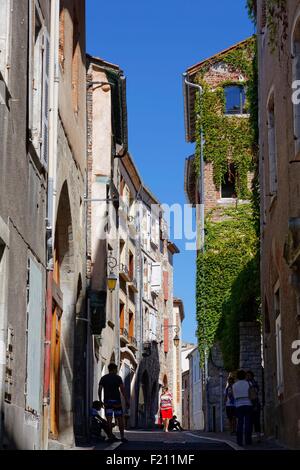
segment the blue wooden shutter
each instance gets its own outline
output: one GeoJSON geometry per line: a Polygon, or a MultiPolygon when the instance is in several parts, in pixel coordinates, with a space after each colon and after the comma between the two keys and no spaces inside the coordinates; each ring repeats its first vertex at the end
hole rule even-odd
{"type": "Polygon", "coordinates": [[[29,288],[28,311],[27,353],[27,383],[26,408],[38,413],[40,412],[41,398],[41,393],[40,395],[42,378],[41,374],[42,348],[42,335],[43,301],[43,291],[42,272],[40,267],[36,261],[30,257],[29,260],[29,288]]]}

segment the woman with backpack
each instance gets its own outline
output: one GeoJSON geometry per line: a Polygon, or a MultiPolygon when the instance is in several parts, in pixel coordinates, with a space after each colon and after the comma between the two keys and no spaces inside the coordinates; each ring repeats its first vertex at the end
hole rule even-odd
{"type": "Polygon", "coordinates": [[[237,381],[232,385],[236,408],[237,422],[237,443],[239,446],[243,446],[243,438],[245,434],[245,444],[248,445],[252,444],[252,403],[249,397],[249,391],[250,387],[249,383],[246,379],[246,374],[244,370],[239,370],[237,373],[237,381]]]}
{"type": "Polygon", "coordinates": [[[235,400],[233,394],[233,389],[232,387],[234,383],[234,377],[231,375],[229,375],[226,387],[224,393],[224,399],[227,417],[230,424],[230,429],[231,435],[237,434],[236,433],[236,415],[235,400]]]}
{"type": "Polygon", "coordinates": [[[254,373],[250,370],[246,372],[246,379],[248,382],[250,387],[249,390],[249,397],[251,401],[252,405],[252,423],[254,428],[254,432],[256,433],[258,440],[260,443],[261,435],[261,422],[260,418],[261,406],[259,398],[259,387],[254,377],[254,373]]]}

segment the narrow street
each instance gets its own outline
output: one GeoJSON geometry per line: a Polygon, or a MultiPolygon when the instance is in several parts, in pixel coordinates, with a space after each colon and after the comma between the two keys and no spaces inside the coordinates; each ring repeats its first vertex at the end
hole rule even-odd
{"type": "MultiPolygon", "coordinates": [[[[57,465],[57,450],[84,451],[70,456],[86,467],[94,459],[100,465],[181,464],[200,466],[219,458],[223,467],[230,460],[221,456],[244,451],[238,460],[239,467],[260,451],[286,450],[276,463],[300,446],[300,0],[167,1],[35,0],[0,0],[0,451],[52,451],[48,464],[57,465]]],[[[266,451],[258,463],[269,465],[266,451]]]]}
{"type": "Polygon", "coordinates": [[[191,431],[165,433],[161,431],[145,430],[133,430],[126,432],[126,438],[128,439],[128,443],[122,443],[118,442],[111,444],[108,446],[104,443],[106,442],[95,445],[95,450],[116,451],[160,451],[164,452],[175,451],[180,453],[184,453],[202,450],[217,451],[222,450],[233,451],[238,449],[236,444],[219,440],[214,440],[214,438],[202,437],[191,431]]]}

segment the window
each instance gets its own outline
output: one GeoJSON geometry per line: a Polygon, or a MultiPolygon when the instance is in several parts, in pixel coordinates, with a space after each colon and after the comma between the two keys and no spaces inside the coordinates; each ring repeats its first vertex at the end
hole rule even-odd
{"type": "Polygon", "coordinates": [[[120,314],[119,312],[120,318],[119,316],[120,320],[120,330],[123,330],[125,327],[125,307],[124,303],[120,302],[120,314]]]}
{"type": "Polygon", "coordinates": [[[134,257],[131,251],[129,251],[129,276],[132,281],[134,277],[134,257]]]}
{"type": "Polygon", "coordinates": [[[276,139],[275,118],[274,95],[273,93],[269,99],[268,106],[268,144],[269,166],[269,186],[270,194],[273,195],[277,190],[277,164],[276,139]]]}
{"type": "Polygon", "coordinates": [[[283,365],[282,342],[282,331],[281,322],[280,299],[280,290],[278,289],[274,295],[274,304],[276,323],[276,352],[277,374],[277,390],[279,396],[283,393],[283,365]]]}
{"type": "Polygon", "coordinates": [[[236,197],[235,186],[235,181],[236,177],[234,165],[230,164],[229,166],[228,164],[228,170],[225,175],[221,187],[221,198],[234,198],[236,197]]]}
{"type": "Polygon", "coordinates": [[[44,166],[47,166],[48,158],[48,121],[49,107],[48,103],[49,83],[49,70],[50,48],[49,35],[45,26],[44,19],[38,1],[32,3],[33,6],[30,17],[30,65],[30,72],[29,95],[30,98],[29,123],[32,144],[40,160],[44,166]]]}
{"type": "MultiPolygon", "coordinates": [[[[293,48],[292,55],[293,59],[292,63],[293,71],[293,83],[295,83],[296,88],[299,89],[300,71],[300,18],[297,23],[294,31],[293,40],[293,48]]],[[[296,155],[300,150],[300,102],[297,95],[296,99],[293,99],[294,128],[295,151],[296,155]]]]}
{"type": "Polygon", "coordinates": [[[160,245],[159,244],[159,237],[160,233],[159,220],[157,216],[155,216],[152,212],[151,217],[151,242],[156,246],[160,245]]]}
{"type": "Polygon", "coordinates": [[[10,35],[11,25],[11,6],[12,0],[0,0],[0,12],[1,10],[0,19],[0,72],[5,82],[7,83],[10,66],[10,41],[11,33],[10,35]]]}
{"type": "Polygon", "coordinates": [[[245,91],[244,86],[240,85],[231,85],[225,87],[225,113],[230,115],[239,114],[246,114],[245,107],[245,91]]]}
{"type": "Polygon", "coordinates": [[[42,326],[43,310],[43,301],[42,294],[43,290],[42,271],[39,265],[31,256],[28,261],[27,296],[27,363],[26,386],[26,409],[34,412],[39,413],[41,405],[40,394],[41,387],[40,386],[42,378],[41,374],[42,348],[42,343],[41,339],[43,336],[42,326]]]}
{"type": "Polygon", "coordinates": [[[134,331],[134,315],[132,311],[129,311],[129,337],[131,337],[131,338],[135,336],[134,331]]]}
{"type": "Polygon", "coordinates": [[[162,264],[153,262],[152,264],[151,283],[151,290],[154,291],[159,291],[161,288],[161,265],[162,264]]]}

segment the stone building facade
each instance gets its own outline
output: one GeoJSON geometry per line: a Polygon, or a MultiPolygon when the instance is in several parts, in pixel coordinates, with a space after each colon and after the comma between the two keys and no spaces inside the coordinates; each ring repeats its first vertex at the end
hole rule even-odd
{"type": "Polygon", "coordinates": [[[275,437],[290,448],[300,448],[300,362],[293,358],[293,353],[298,351],[296,342],[300,338],[299,303],[299,178],[299,106],[298,102],[299,58],[300,16],[300,1],[286,0],[283,16],[280,16],[277,34],[279,42],[273,53],[269,45],[270,32],[266,23],[266,3],[259,0],[257,6],[259,85],[260,159],[261,229],[261,280],[264,344],[265,384],[265,418],[267,435],[275,437]],[[284,23],[286,28],[282,37],[284,23]]]}
{"type": "Polygon", "coordinates": [[[174,412],[181,423],[182,421],[182,363],[181,365],[182,336],[181,331],[182,327],[182,323],[185,317],[184,308],[182,300],[174,297],[173,304],[174,304],[173,311],[173,317],[172,324],[175,325],[172,335],[171,340],[173,359],[172,359],[174,370],[174,375],[172,395],[173,397],[174,412]],[[179,340],[178,345],[174,344],[174,337],[178,336],[179,340]]]}
{"type": "Polygon", "coordinates": [[[86,172],[86,80],[85,57],[85,1],[64,0],[59,2],[51,2],[51,17],[49,99],[49,165],[48,212],[47,216],[48,228],[48,268],[45,342],[47,346],[44,369],[44,418],[43,449],[70,448],[75,444],[75,434],[84,435],[87,431],[88,412],[85,382],[86,372],[86,364],[83,358],[85,353],[87,333],[85,318],[86,258],[85,219],[84,215],[86,172]],[[77,372],[82,369],[82,376],[77,372]]]}
{"type": "MultiPolygon", "coordinates": [[[[249,121],[250,117],[246,97],[246,88],[249,78],[246,72],[227,59],[232,54],[244,54],[243,50],[253,43],[253,39],[249,38],[211,57],[187,69],[184,75],[185,120],[186,138],[187,142],[194,142],[199,140],[198,131],[200,132],[195,109],[197,88],[195,84],[201,83],[202,91],[206,86],[211,93],[217,93],[222,87],[224,90],[224,109],[218,109],[218,113],[222,113],[227,120],[236,119],[249,121]]],[[[223,178],[219,185],[216,185],[214,175],[214,162],[206,158],[206,144],[204,136],[203,152],[204,156],[203,174],[197,175],[197,158],[193,155],[186,159],[185,170],[185,191],[189,203],[196,208],[196,217],[198,230],[198,250],[205,237],[202,225],[204,217],[213,210],[211,217],[212,222],[217,223],[224,220],[224,208],[234,207],[238,204],[249,204],[250,201],[242,200],[237,197],[236,184],[239,178],[238,171],[229,153],[226,158],[223,178]]],[[[208,353],[207,360],[202,372],[203,384],[203,404],[205,427],[207,431],[219,432],[226,429],[227,422],[223,407],[223,395],[227,380],[228,373],[225,369],[220,345],[217,341],[208,353]]],[[[262,389],[261,352],[259,347],[255,364],[249,350],[249,357],[245,356],[244,343],[252,342],[256,344],[257,332],[249,328],[245,338],[244,334],[245,330],[241,329],[240,344],[241,357],[240,366],[249,369],[253,367],[257,372],[256,376],[259,380],[260,389],[262,389]]],[[[253,174],[249,167],[246,179],[247,192],[251,192],[253,174]]],[[[248,59],[250,65],[254,52],[250,46],[248,59]]],[[[221,138],[216,133],[214,139],[221,138]]],[[[212,148],[215,142],[209,142],[212,148]]],[[[202,245],[201,249],[206,249],[202,245]]]]}
{"type": "Polygon", "coordinates": [[[40,52],[41,42],[49,52],[50,13],[48,1],[13,2],[6,0],[1,3],[0,36],[1,40],[0,67],[0,411],[1,415],[0,426],[1,445],[8,448],[39,449],[41,445],[43,411],[42,406],[44,346],[43,335],[45,323],[46,255],[45,251],[46,229],[47,177],[48,160],[46,135],[40,126],[40,122],[47,122],[41,117],[47,115],[42,87],[46,79],[47,71],[44,57],[40,52]],[[41,73],[38,84],[34,89],[33,80],[37,79],[37,69],[41,73]],[[28,67],[27,57],[33,57],[28,67]]]}
{"type": "Polygon", "coordinates": [[[87,120],[88,146],[87,153],[88,165],[87,200],[87,292],[89,307],[91,327],[90,334],[90,375],[88,379],[90,386],[90,401],[98,399],[98,386],[101,376],[107,373],[109,363],[114,362],[119,366],[121,361],[120,328],[120,319],[119,314],[121,290],[123,276],[120,248],[121,217],[119,217],[119,209],[122,202],[120,196],[120,189],[117,176],[118,168],[118,152],[124,153],[127,144],[126,95],[125,78],[121,69],[116,65],[107,62],[99,58],[87,56],[87,120]],[[115,290],[109,291],[107,285],[107,277],[113,271],[118,280],[115,290]],[[115,113],[115,109],[122,109],[121,115],[115,113]]]}
{"type": "Polygon", "coordinates": [[[178,248],[168,240],[168,228],[163,216],[161,204],[143,184],[140,189],[138,205],[141,237],[140,252],[141,288],[140,295],[141,317],[141,331],[140,338],[142,353],[138,368],[137,389],[137,424],[141,427],[150,427],[155,425],[159,418],[159,398],[162,386],[167,385],[171,392],[176,389],[176,363],[177,357],[174,350],[175,346],[173,340],[175,335],[174,328],[178,327],[178,316],[174,323],[173,296],[173,255],[179,252],[178,248]]]}
{"type": "MultiPolygon", "coordinates": [[[[184,75],[184,79],[196,83],[201,74],[201,80],[212,90],[216,90],[219,86],[224,87],[225,93],[225,112],[229,120],[231,116],[249,120],[250,116],[249,112],[242,105],[240,110],[235,109],[238,105],[238,100],[245,100],[245,88],[248,78],[245,72],[227,64],[224,60],[224,56],[247,43],[250,40],[245,40],[219,53],[212,57],[194,65],[188,68],[184,75]],[[234,96],[235,92],[234,87],[237,91],[237,97],[234,96]]],[[[238,176],[235,172],[234,166],[234,162],[228,161],[228,168],[220,185],[216,185],[214,178],[214,168],[213,163],[209,161],[205,161],[204,168],[204,194],[203,199],[206,213],[217,207],[232,206],[237,203],[237,197],[235,185],[235,181],[238,176]]],[[[196,120],[195,116],[196,88],[188,86],[184,81],[185,113],[185,118],[186,138],[187,142],[195,142],[196,138],[196,120]]],[[[194,205],[200,203],[201,193],[200,183],[196,177],[195,170],[195,156],[191,155],[186,161],[185,168],[185,191],[189,202],[194,205]]],[[[251,190],[251,186],[253,175],[249,170],[248,175],[248,189],[251,190]]]]}

